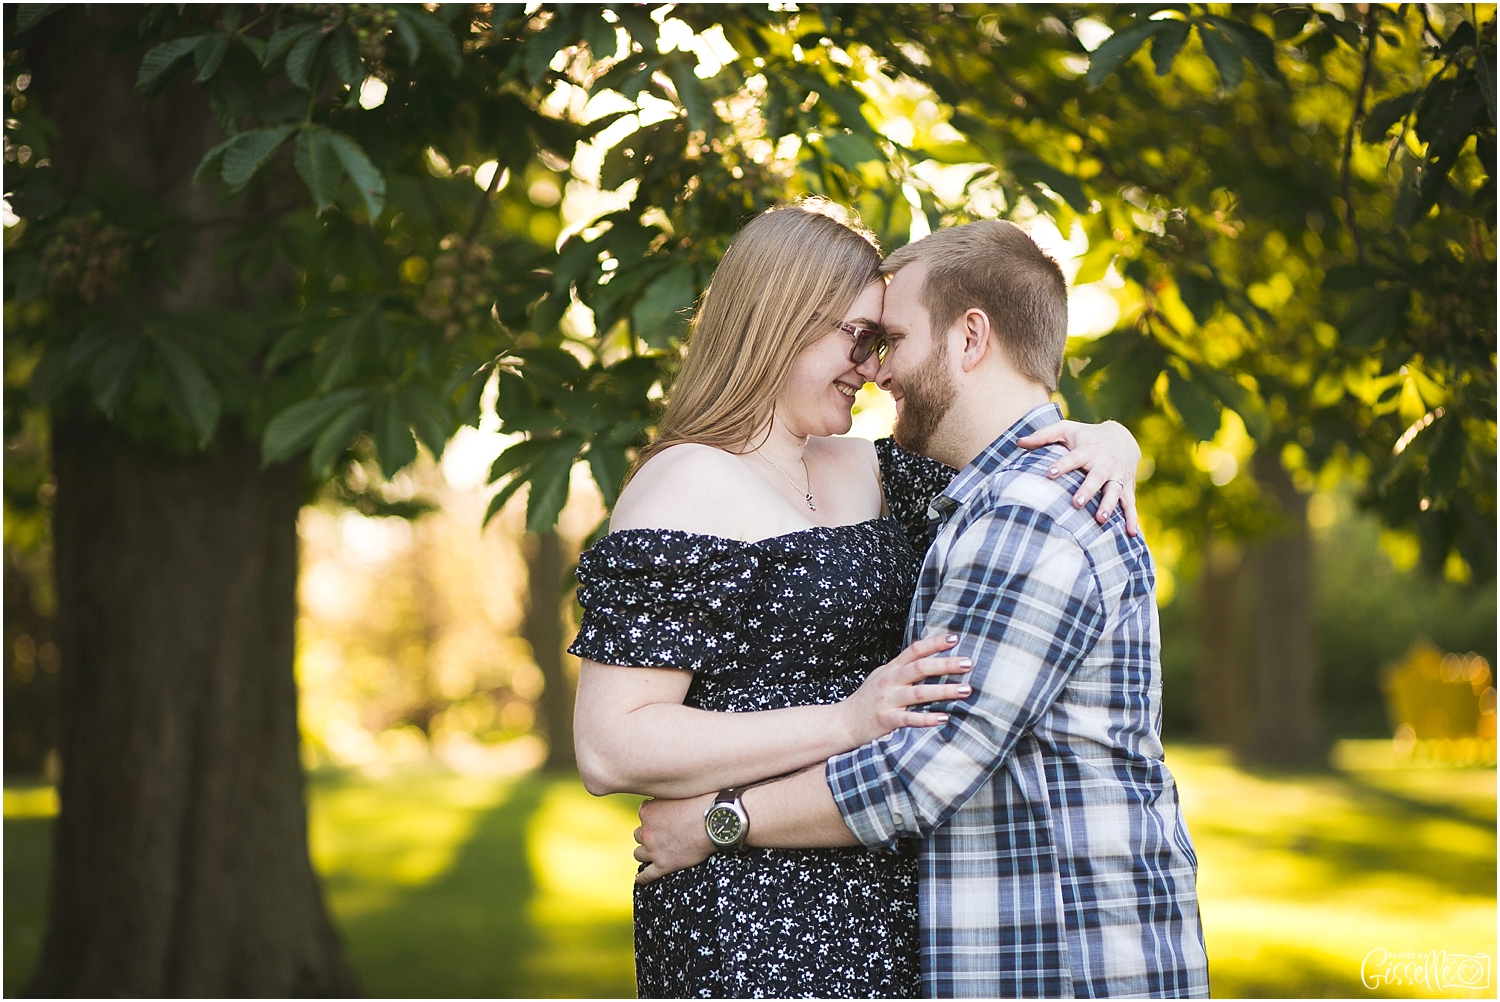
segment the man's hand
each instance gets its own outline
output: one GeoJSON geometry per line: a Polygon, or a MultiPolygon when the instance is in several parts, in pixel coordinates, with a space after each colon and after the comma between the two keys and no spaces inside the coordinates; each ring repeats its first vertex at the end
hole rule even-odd
{"type": "Polygon", "coordinates": [[[1019,447],[1031,449],[1054,443],[1064,444],[1071,450],[1048,470],[1048,477],[1054,478],[1078,468],[1085,468],[1087,476],[1073,499],[1074,507],[1081,507],[1103,488],[1095,517],[1102,524],[1107,521],[1118,502],[1124,514],[1128,534],[1134,536],[1140,531],[1135,501],[1137,469],[1141,456],[1139,445],[1127,428],[1114,421],[1107,421],[1096,425],[1063,420],[1018,440],[1019,447]]]}
{"type": "Polygon", "coordinates": [[[634,833],[638,847],[634,853],[635,860],[648,864],[636,877],[636,883],[646,883],[672,872],[698,864],[711,856],[716,849],[705,831],[704,812],[715,802],[713,794],[682,800],[652,799],[641,804],[639,813],[641,824],[634,833]]]}

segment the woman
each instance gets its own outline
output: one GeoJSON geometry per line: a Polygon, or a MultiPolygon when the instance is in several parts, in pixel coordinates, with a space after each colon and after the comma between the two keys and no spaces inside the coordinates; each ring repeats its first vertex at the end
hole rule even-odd
{"type": "MultiPolygon", "coordinates": [[[[932,726],[946,718],[915,707],[965,698],[967,685],[926,681],[966,670],[936,637],[899,650],[925,539],[925,506],[955,472],[891,446],[837,437],[850,430],[854,395],[877,367],[870,350],[885,291],[876,250],[866,238],[819,207],[805,205],[766,212],[746,226],[727,252],[695,318],[691,344],[655,440],[614,509],[610,533],[581,558],[578,573],[585,617],[572,651],[582,658],[576,721],[578,763],[591,793],[625,792],[679,798],[741,786],[811,765],[901,726],[932,726]]],[[[919,993],[915,857],[856,849],[752,850],[717,854],[704,863],[636,887],[637,982],[641,997],[904,997],[919,993]]],[[[1102,478],[1128,461],[1129,455],[1096,465],[1102,478]]]]}

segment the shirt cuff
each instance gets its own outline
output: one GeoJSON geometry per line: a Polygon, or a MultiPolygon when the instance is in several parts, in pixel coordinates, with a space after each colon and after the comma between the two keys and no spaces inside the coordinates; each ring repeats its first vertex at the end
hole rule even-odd
{"type": "Polygon", "coordinates": [[[910,797],[894,776],[876,742],[827,759],[825,777],[835,802],[848,828],[865,847],[895,852],[898,848],[897,839],[922,836],[910,797]]]}

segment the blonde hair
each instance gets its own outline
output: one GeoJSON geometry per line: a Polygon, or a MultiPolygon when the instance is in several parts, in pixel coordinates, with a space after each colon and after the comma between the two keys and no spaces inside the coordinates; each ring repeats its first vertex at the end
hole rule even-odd
{"type": "Polygon", "coordinates": [[[655,454],[675,444],[698,443],[733,452],[749,451],[751,439],[768,425],[778,395],[798,354],[832,330],[831,323],[842,318],[866,286],[880,278],[880,256],[872,236],[838,207],[824,199],[808,199],[768,210],[749,222],[734,239],[717,268],[692,320],[682,363],[654,441],[638,455],[630,476],[655,454]]]}
{"type": "Polygon", "coordinates": [[[1000,346],[1020,374],[1053,392],[1057,389],[1067,337],[1067,285],[1061,269],[1020,227],[1005,221],[987,220],[939,230],[894,252],[883,262],[882,273],[889,275],[914,262],[921,261],[929,267],[921,296],[935,335],[945,332],[966,310],[979,309],[987,314],[1000,346]]]}

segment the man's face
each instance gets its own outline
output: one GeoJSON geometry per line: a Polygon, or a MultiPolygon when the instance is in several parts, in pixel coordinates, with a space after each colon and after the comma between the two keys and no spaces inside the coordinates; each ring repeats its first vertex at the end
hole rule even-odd
{"type": "Polygon", "coordinates": [[[904,267],[894,275],[886,291],[881,321],[886,333],[888,350],[874,377],[875,383],[893,395],[898,418],[893,433],[898,444],[914,453],[929,454],[929,446],[953,403],[956,388],[949,368],[946,332],[932,332],[928,311],[920,298],[927,274],[927,266],[919,261],[904,267]]]}

